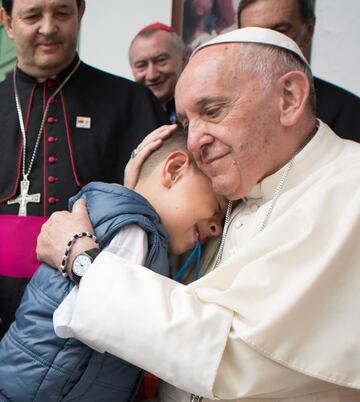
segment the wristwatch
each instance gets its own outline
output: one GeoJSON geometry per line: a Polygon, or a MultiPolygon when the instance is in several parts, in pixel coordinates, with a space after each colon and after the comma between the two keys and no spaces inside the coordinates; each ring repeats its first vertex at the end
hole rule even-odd
{"type": "Polygon", "coordinates": [[[73,261],[71,270],[72,274],[72,280],[77,284],[79,284],[82,278],[96,257],[97,257],[101,250],[97,248],[93,248],[82,253],[75,257],[73,261]]]}

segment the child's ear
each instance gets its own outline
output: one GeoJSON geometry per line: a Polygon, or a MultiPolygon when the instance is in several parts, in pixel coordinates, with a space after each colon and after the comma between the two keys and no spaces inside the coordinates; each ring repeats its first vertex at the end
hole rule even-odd
{"type": "Polygon", "coordinates": [[[167,157],[163,166],[162,177],[162,183],[165,187],[170,188],[180,179],[190,166],[191,164],[190,158],[188,154],[184,151],[174,151],[167,157]]]}

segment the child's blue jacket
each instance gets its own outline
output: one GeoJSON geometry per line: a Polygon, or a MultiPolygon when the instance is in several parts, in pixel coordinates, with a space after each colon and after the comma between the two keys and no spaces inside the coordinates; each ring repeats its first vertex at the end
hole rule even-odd
{"type": "MultiPolygon", "coordinates": [[[[42,264],[36,272],[27,287],[20,306],[17,311],[15,321],[0,343],[0,401],[28,402],[32,401],[43,402],[60,401],[93,402],[123,402],[132,400],[142,375],[142,370],[124,361],[109,354],[100,354],[73,338],[67,339],[58,338],[54,332],[52,317],[55,310],[74,285],[71,281],[61,276],[58,271],[42,264]]],[[[106,246],[120,229],[129,224],[137,224],[148,233],[149,251],[145,265],[158,273],[170,276],[167,252],[168,238],[158,215],[151,205],[140,195],[119,185],[95,182],[87,185],[74,197],[70,200],[70,207],[79,197],[85,197],[90,217],[101,247],[106,246]]],[[[117,325],[128,325],[124,322],[117,325]]]]}

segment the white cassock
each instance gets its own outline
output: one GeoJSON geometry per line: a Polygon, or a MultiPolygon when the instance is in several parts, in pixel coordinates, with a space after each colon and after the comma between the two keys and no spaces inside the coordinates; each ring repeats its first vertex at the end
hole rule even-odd
{"type": "Polygon", "coordinates": [[[263,232],[259,230],[283,173],[283,169],[266,178],[254,188],[248,198],[233,210],[221,265],[192,284],[185,286],[107,252],[101,252],[82,281],[70,325],[73,336],[101,351],[108,351],[166,380],[161,389],[161,401],[190,401],[190,392],[212,399],[251,401],[312,402],[360,401],[360,145],[340,139],[325,124],[321,123],[317,134],[295,158],[269,222],[263,232]]]}

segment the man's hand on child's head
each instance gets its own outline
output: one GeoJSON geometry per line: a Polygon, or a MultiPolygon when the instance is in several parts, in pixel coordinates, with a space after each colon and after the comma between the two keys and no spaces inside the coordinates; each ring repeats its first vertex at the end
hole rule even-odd
{"type": "Polygon", "coordinates": [[[127,188],[134,189],[137,183],[142,166],[144,162],[152,152],[160,147],[165,139],[169,137],[174,131],[177,127],[177,124],[170,125],[165,125],[158,128],[146,136],[144,139],[132,153],[130,158],[125,168],[124,177],[124,184],[127,188]]]}
{"type": "MultiPolygon", "coordinates": [[[[51,266],[59,268],[65,251],[66,245],[75,233],[84,232],[88,232],[93,233],[93,228],[87,212],[86,203],[85,199],[80,199],[74,203],[72,212],[64,211],[59,211],[52,214],[48,220],[42,227],[41,231],[38,237],[36,251],[38,260],[42,261],[51,266]]],[[[98,247],[94,240],[88,237],[80,237],[73,245],[66,265],[67,269],[71,268],[73,259],[79,254],[87,250],[98,247]]]]}

